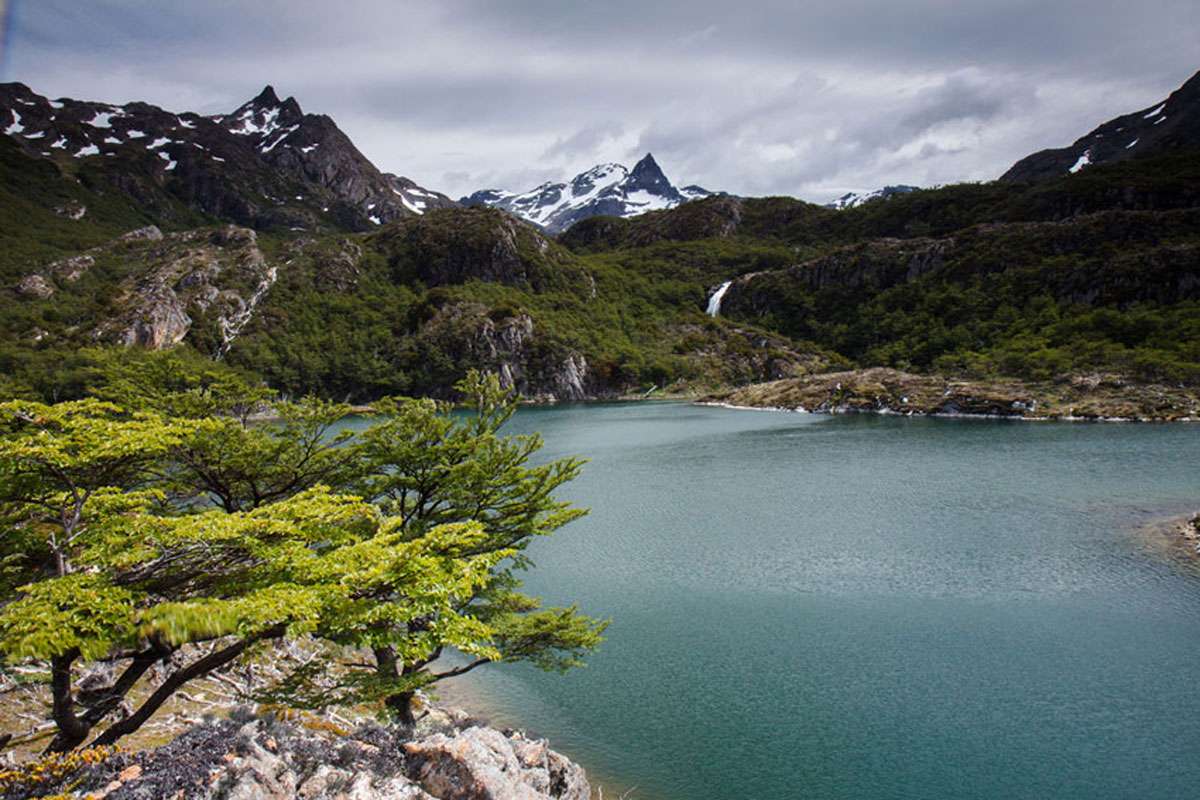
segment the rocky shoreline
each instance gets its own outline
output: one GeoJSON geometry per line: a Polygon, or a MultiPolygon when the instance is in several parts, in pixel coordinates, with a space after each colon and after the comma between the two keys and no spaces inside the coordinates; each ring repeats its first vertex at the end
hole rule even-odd
{"type": "Polygon", "coordinates": [[[702,397],[699,403],[739,408],[781,410],[820,413],[867,413],[938,416],[962,416],[1046,420],[1127,421],[1200,421],[1200,389],[1174,386],[1137,384],[1113,375],[1089,375],[1039,383],[1008,379],[980,381],[933,375],[919,375],[886,368],[869,369],[803,376],[743,387],[702,397]]]}
{"type": "Polygon", "coordinates": [[[546,741],[528,738],[519,731],[496,731],[458,710],[433,708],[412,729],[368,723],[347,731],[330,720],[301,712],[256,713],[240,707],[224,719],[210,719],[193,726],[162,747],[141,752],[93,751],[72,770],[41,762],[0,774],[0,797],[11,800],[48,796],[116,800],[389,800],[590,800],[591,790],[583,768],[549,748],[546,741]]]}
{"type": "Polygon", "coordinates": [[[1180,535],[1185,541],[1188,546],[1189,551],[1198,558],[1200,558],[1200,512],[1178,522],[1177,529],[1180,535]]]}

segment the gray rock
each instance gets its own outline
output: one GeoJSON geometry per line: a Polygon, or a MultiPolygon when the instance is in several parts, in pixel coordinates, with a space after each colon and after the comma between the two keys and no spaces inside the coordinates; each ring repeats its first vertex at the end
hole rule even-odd
{"type": "Polygon", "coordinates": [[[559,756],[552,760],[546,742],[526,740],[518,734],[509,737],[491,728],[474,727],[460,731],[452,737],[440,734],[404,745],[409,761],[409,773],[424,789],[442,800],[589,800],[590,790],[582,769],[559,756]]]}
{"type": "Polygon", "coordinates": [[[73,201],[57,207],[54,210],[56,214],[62,217],[76,221],[81,219],[87,214],[87,208],[82,204],[73,201]]]}
{"type": "Polygon", "coordinates": [[[66,778],[77,795],[108,800],[435,800],[590,800],[590,789],[583,770],[541,741],[471,725],[464,714],[432,709],[438,733],[426,724],[416,735],[403,729],[369,725],[345,736],[324,728],[260,719],[240,723],[230,719],[196,725],[170,743],[154,751],[119,755],[79,776],[66,778]]]}
{"type": "Polygon", "coordinates": [[[25,277],[17,284],[16,289],[20,295],[27,298],[46,299],[53,295],[55,291],[54,287],[40,274],[32,274],[25,277]]]}
{"type": "Polygon", "coordinates": [[[59,283],[72,283],[80,279],[95,263],[95,259],[90,255],[85,254],[67,258],[53,263],[47,268],[59,283]]]}
{"type": "Polygon", "coordinates": [[[161,241],[164,237],[162,232],[157,226],[152,225],[130,231],[118,238],[119,241],[161,241]]]}
{"type": "MultiPolygon", "coordinates": [[[[118,313],[100,324],[95,333],[97,339],[161,350],[176,345],[188,335],[196,318],[211,319],[220,337],[216,353],[224,353],[252,317],[259,303],[276,280],[277,269],[258,248],[256,232],[235,226],[226,226],[214,232],[192,231],[165,236],[154,244],[126,245],[128,258],[142,257],[147,265],[124,285],[125,292],[117,301],[118,313]]],[[[118,242],[155,242],[152,233],[146,233],[140,240],[127,233],[118,242]]]]}

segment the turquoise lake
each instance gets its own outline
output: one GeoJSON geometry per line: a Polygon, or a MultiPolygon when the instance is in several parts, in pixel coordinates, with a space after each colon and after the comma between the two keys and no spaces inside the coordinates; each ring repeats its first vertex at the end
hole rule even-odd
{"type": "Polygon", "coordinates": [[[610,800],[628,789],[644,800],[763,798],[1089,798],[1184,798],[1200,796],[1200,567],[1168,535],[1145,530],[1146,523],[1200,507],[1200,425],[1083,424],[750,412],[664,402],[521,409],[509,431],[541,431],[548,456],[583,455],[592,461],[561,494],[592,513],[530,549],[538,567],[527,574],[527,589],[553,604],[578,603],[586,613],[613,619],[606,642],[584,668],[560,677],[508,665],[478,670],[441,693],[498,724],[524,728],[584,764],[610,800]]]}

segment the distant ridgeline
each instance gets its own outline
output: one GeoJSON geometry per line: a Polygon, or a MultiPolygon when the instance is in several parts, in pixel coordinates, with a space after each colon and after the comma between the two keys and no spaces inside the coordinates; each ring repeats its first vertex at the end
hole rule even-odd
{"type": "Polygon", "coordinates": [[[920,190],[903,187],[838,211],[789,198],[741,198],[672,186],[649,155],[631,170],[611,164],[522,195],[490,191],[464,198],[473,208],[374,167],[328,117],[308,114],[269,88],[231,114],[207,117],[135,103],[121,106],[42,98],[18,83],[0,86],[0,207],[8,224],[0,228],[0,370],[5,392],[66,398],[85,390],[91,346],[186,347],[256,373],[281,390],[361,400],[394,393],[445,395],[468,368],[492,370],[530,399],[583,399],[645,392],[652,387],[697,392],[831,370],[876,366],[986,378],[1004,375],[1044,381],[1098,371],[1132,382],[1200,384],[1200,75],[1163,101],[1105,124],[1070,147],[1029,155],[996,182],[920,190]]]}

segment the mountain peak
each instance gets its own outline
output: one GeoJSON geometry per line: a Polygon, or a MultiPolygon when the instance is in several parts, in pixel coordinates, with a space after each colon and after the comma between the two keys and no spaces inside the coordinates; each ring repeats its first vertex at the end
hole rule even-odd
{"type": "Polygon", "coordinates": [[[273,86],[268,84],[263,89],[256,97],[251,100],[252,104],[258,106],[274,106],[279,105],[281,101],[277,95],[273,86]]]}
{"type": "Polygon", "coordinates": [[[635,165],[631,172],[631,176],[638,176],[645,175],[647,176],[662,175],[664,174],[651,153],[647,152],[635,165]]]}
{"type": "Polygon", "coordinates": [[[559,233],[582,219],[599,215],[628,217],[651,211],[668,209],[690,200],[711,195],[708,191],[697,186],[690,186],[681,191],[671,184],[651,154],[647,153],[631,170],[617,163],[602,163],[582,172],[567,183],[544,184],[524,193],[483,190],[463,198],[463,205],[488,205],[501,208],[539,226],[552,233],[559,233]]]}
{"type": "Polygon", "coordinates": [[[682,199],[678,192],[672,185],[659,166],[651,153],[647,153],[634,167],[630,173],[626,189],[627,192],[645,191],[653,195],[658,195],[676,202],[682,199]]]}

